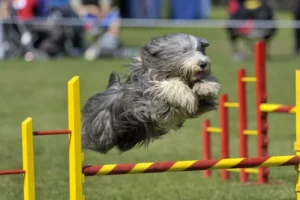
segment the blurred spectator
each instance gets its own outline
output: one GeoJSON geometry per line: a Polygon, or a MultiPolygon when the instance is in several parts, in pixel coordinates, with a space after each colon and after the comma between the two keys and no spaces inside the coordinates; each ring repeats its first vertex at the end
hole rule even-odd
{"type": "MultiPolygon", "coordinates": [[[[294,43],[295,41],[294,52],[297,56],[298,55],[300,54],[300,29],[299,27],[294,29],[294,43]]],[[[292,0],[292,13],[295,21],[298,20],[300,20],[300,0],[292,0]]]]}
{"type": "MultiPolygon", "coordinates": [[[[4,59],[5,57],[5,49],[4,44],[5,46],[4,39],[4,26],[2,22],[0,22],[0,60],[4,59]]],[[[7,0],[0,0],[0,19],[4,19],[8,17],[8,7],[7,0]]]]}
{"type": "Polygon", "coordinates": [[[7,11],[6,13],[14,23],[5,25],[6,38],[9,42],[10,49],[16,49],[18,46],[23,48],[21,55],[24,54],[25,58],[29,56],[32,58],[44,59],[48,57],[57,57],[55,56],[66,54],[70,56],[79,56],[83,47],[82,39],[83,29],[79,26],[60,26],[55,23],[64,17],[79,17],[73,12],[68,0],[5,0],[6,6],[4,3],[0,6],[4,9],[5,7],[7,11]],[[25,23],[33,19],[38,16],[39,17],[47,17],[43,24],[36,24],[33,20],[32,23],[25,23]],[[13,36],[10,35],[15,32],[19,33],[19,37],[13,36]],[[18,39],[20,44],[12,44],[17,42],[18,39]]]}
{"type": "Polygon", "coordinates": [[[84,21],[86,25],[86,29],[89,34],[94,38],[94,42],[85,52],[84,57],[88,60],[93,60],[101,56],[111,56],[118,49],[119,45],[120,18],[118,9],[112,7],[112,0],[71,0],[73,8],[81,17],[84,21]]]}
{"type": "Polygon", "coordinates": [[[1,9],[1,14],[3,18],[9,19],[11,23],[7,24],[4,24],[4,40],[1,45],[4,50],[4,57],[7,58],[15,57],[24,54],[28,49],[32,49],[32,36],[28,26],[24,22],[32,20],[35,15],[36,10],[36,6],[37,0],[2,0],[0,5],[1,9]]]}
{"type": "Polygon", "coordinates": [[[36,10],[37,0],[11,0],[11,3],[12,7],[16,13],[16,16],[21,20],[30,20],[35,16],[36,12],[36,10]]]}
{"type": "MultiPolygon", "coordinates": [[[[270,40],[271,40],[277,31],[277,27],[275,23],[275,18],[273,8],[269,4],[268,0],[229,0],[228,5],[229,20],[244,20],[243,26],[238,28],[230,27],[226,27],[232,49],[232,53],[233,59],[237,61],[241,61],[243,56],[239,50],[238,51],[237,40],[239,38],[247,38],[248,41],[255,40],[264,40],[268,45],[270,40]],[[261,28],[256,26],[255,20],[269,20],[269,23],[274,26],[270,28],[261,28]]],[[[251,51],[253,44],[250,42],[248,46],[251,51]]]]}
{"type": "Polygon", "coordinates": [[[8,5],[9,7],[8,0],[0,0],[0,18],[8,18],[9,14],[9,10],[8,5]]]}
{"type": "MultiPolygon", "coordinates": [[[[83,36],[83,27],[76,25],[74,26],[55,26],[50,29],[48,29],[50,33],[49,37],[47,39],[44,44],[48,46],[55,44],[56,48],[60,46],[61,51],[66,51],[67,54],[71,56],[79,56],[84,49],[83,36]]],[[[59,22],[60,19],[67,18],[72,18],[75,20],[80,18],[73,9],[72,3],[68,0],[37,0],[40,1],[40,10],[42,10],[43,15],[47,17],[48,19],[59,22]]]]}

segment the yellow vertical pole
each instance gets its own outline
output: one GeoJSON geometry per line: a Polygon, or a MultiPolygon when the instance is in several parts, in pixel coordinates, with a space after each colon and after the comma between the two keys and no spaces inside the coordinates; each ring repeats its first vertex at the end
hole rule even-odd
{"type": "Polygon", "coordinates": [[[83,156],[81,146],[81,135],[80,104],[80,81],[79,76],[74,76],[68,83],[68,118],[69,130],[71,130],[71,134],[69,136],[69,184],[70,200],[84,200],[83,191],[83,177],[82,168],[83,156]]]}
{"type": "MultiPolygon", "coordinates": [[[[296,99],[296,141],[294,145],[294,148],[296,152],[296,155],[300,156],[300,70],[296,70],[296,83],[295,87],[296,87],[295,93],[296,99]]],[[[297,178],[296,189],[297,200],[300,200],[300,165],[297,165],[296,167],[297,173],[297,178]]]]}
{"type": "Polygon", "coordinates": [[[34,163],[34,159],[33,140],[32,119],[33,118],[26,118],[22,123],[22,152],[23,170],[25,170],[24,179],[24,200],[35,200],[35,182],[34,163]]]}

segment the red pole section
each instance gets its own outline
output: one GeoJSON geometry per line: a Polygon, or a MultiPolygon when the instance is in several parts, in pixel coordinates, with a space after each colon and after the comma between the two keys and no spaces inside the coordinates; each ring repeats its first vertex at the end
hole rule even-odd
{"type": "Polygon", "coordinates": [[[0,175],[5,175],[20,174],[24,174],[25,172],[25,170],[1,170],[0,173],[0,175]]]}
{"type": "Polygon", "coordinates": [[[33,135],[37,136],[46,135],[56,135],[67,134],[71,134],[71,131],[69,130],[51,130],[49,131],[35,131],[34,130],[33,135]]]}
{"type": "MultiPolygon", "coordinates": [[[[226,94],[222,94],[219,101],[220,111],[220,120],[221,136],[220,141],[221,139],[221,158],[224,159],[229,157],[229,144],[228,133],[229,129],[228,124],[228,109],[225,105],[225,104],[228,100],[228,96],[226,94]]],[[[229,178],[229,172],[222,168],[221,175],[222,180],[228,180],[229,178]]]]}
{"type": "MultiPolygon", "coordinates": [[[[203,146],[202,144],[203,152],[203,160],[210,160],[211,158],[211,138],[210,134],[207,130],[208,127],[210,127],[210,121],[208,120],[204,120],[202,124],[202,140],[203,146]]],[[[203,173],[205,178],[210,177],[212,172],[210,171],[212,170],[204,170],[203,173]]]]}
{"type": "MultiPolygon", "coordinates": [[[[238,109],[239,125],[239,154],[241,158],[247,158],[248,156],[248,139],[246,134],[244,134],[244,130],[248,129],[247,128],[247,123],[246,96],[246,83],[242,81],[243,77],[245,77],[246,73],[245,69],[240,69],[238,72],[237,82],[238,90],[238,101],[239,105],[238,109]]],[[[243,182],[247,182],[248,180],[248,175],[243,168],[242,170],[241,168],[240,175],[240,181],[243,182]]]]}
{"type": "MultiPolygon", "coordinates": [[[[268,128],[267,123],[267,113],[261,112],[260,107],[261,104],[267,102],[266,85],[266,54],[265,43],[264,41],[260,41],[255,43],[255,61],[256,85],[256,98],[257,128],[258,134],[257,143],[258,153],[258,157],[263,157],[268,156],[268,139],[267,132],[268,128]]],[[[265,168],[259,168],[258,177],[258,183],[268,183],[268,181],[269,169],[265,168]]]]}

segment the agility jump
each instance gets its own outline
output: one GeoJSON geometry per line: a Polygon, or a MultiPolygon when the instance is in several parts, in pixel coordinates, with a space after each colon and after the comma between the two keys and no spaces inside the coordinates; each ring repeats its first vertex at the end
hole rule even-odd
{"type": "Polygon", "coordinates": [[[102,175],[123,174],[152,173],[171,172],[201,170],[209,170],[224,169],[273,167],[295,165],[297,170],[297,181],[296,185],[297,199],[300,200],[300,170],[299,166],[300,160],[300,70],[296,70],[296,106],[294,110],[296,114],[296,140],[294,147],[296,155],[279,156],[269,157],[268,156],[249,158],[232,158],[216,160],[195,160],[187,161],[165,162],[136,163],[132,164],[110,164],[91,166],[83,166],[84,157],[81,149],[80,92],[80,80],[78,76],[73,77],[68,83],[68,130],[40,131],[33,132],[32,118],[25,119],[22,123],[22,149],[23,169],[15,170],[0,171],[0,175],[11,174],[24,174],[24,200],[35,200],[34,156],[33,151],[34,146],[33,141],[34,136],[69,134],[69,183],[70,200],[84,200],[83,189],[84,176],[102,175]]]}
{"type": "Polygon", "coordinates": [[[32,118],[27,118],[22,123],[22,139],[23,161],[23,169],[19,170],[14,170],[0,171],[0,175],[9,174],[24,174],[24,200],[35,200],[34,160],[33,149],[33,136],[69,134],[69,162],[70,200],[84,200],[83,192],[83,182],[84,176],[102,175],[123,174],[151,173],[174,172],[200,170],[233,169],[237,168],[272,167],[296,165],[298,170],[296,190],[297,194],[297,199],[300,199],[300,176],[299,172],[300,154],[300,70],[296,70],[296,105],[295,109],[296,115],[296,140],[295,145],[296,155],[267,157],[245,158],[235,158],[215,160],[195,160],[187,161],[165,162],[136,163],[132,164],[110,164],[82,167],[83,157],[81,150],[81,138],[80,115],[80,81],[78,76],[72,78],[68,83],[68,108],[69,130],[40,131],[34,132],[32,128],[32,118]]]}
{"type": "MultiPolygon", "coordinates": [[[[220,151],[221,158],[224,159],[229,157],[229,108],[237,108],[238,112],[238,126],[239,148],[239,156],[247,158],[248,156],[248,136],[257,136],[257,149],[258,157],[263,157],[268,156],[268,130],[267,113],[271,112],[295,114],[296,108],[292,106],[280,104],[271,104],[267,103],[266,80],[266,51],[265,42],[260,41],[255,44],[255,77],[250,77],[246,76],[246,69],[239,69],[237,75],[237,102],[229,102],[227,94],[222,94],[219,101],[220,127],[212,127],[210,120],[204,120],[202,124],[203,148],[203,159],[206,160],[212,159],[211,152],[211,133],[220,133],[221,148],[220,151]],[[250,83],[255,83],[256,107],[256,130],[249,130],[247,126],[247,112],[246,83],[250,83]]],[[[230,177],[230,171],[240,173],[240,182],[247,182],[249,173],[257,174],[257,182],[260,184],[269,183],[269,168],[264,168],[252,169],[248,168],[246,169],[230,169],[221,171],[221,180],[228,180],[230,177]]],[[[211,176],[212,171],[206,170],[204,172],[204,176],[207,177],[211,176]]]]}

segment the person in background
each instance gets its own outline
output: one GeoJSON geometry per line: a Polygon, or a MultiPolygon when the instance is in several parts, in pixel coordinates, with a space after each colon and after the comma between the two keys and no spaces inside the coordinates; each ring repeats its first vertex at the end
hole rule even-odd
{"type": "MultiPolygon", "coordinates": [[[[299,27],[295,27],[297,28],[294,28],[294,43],[295,41],[294,50],[294,54],[296,55],[300,55],[300,29],[299,27]]],[[[292,0],[292,12],[294,20],[297,21],[295,20],[300,20],[300,0],[292,0]]]]}
{"type": "Polygon", "coordinates": [[[82,36],[83,34],[82,27],[78,26],[62,26],[55,24],[61,19],[65,17],[71,17],[79,19],[69,4],[69,0],[5,0],[7,4],[9,15],[14,20],[13,28],[20,32],[21,36],[21,43],[25,48],[25,58],[44,59],[52,58],[66,54],[69,56],[79,56],[83,49],[82,36]],[[45,19],[45,23],[34,23],[35,17],[41,17],[45,19]],[[26,45],[22,44],[22,41],[27,41],[26,45]],[[31,20],[32,23],[23,23],[31,20]]]}
{"type": "Polygon", "coordinates": [[[2,44],[5,49],[5,58],[14,58],[18,56],[23,56],[26,52],[34,49],[33,45],[34,41],[33,35],[32,26],[28,25],[26,22],[33,20],[36,15],[37,0],[2,0],[0,3],[0,16],[10,20],[9,23],[4,24],[4,41],[2,44]]]}
{"type": "Polygon", "coordinates": [[[69,0],[72,2],[71,4],[74,10],[81,18],[84,22],[86,31],[94,38],[95,42],[91,46],[87,48],[84,54],[85,59],[90,60],[94,60],[101,56],[110,56],[114,54],[117,50],[119,46],[120,18],[119,10],[112,7],[112,0],[69,0]]]}
{"type": "Polygon", "coordinates": [[[9,16],[8,5],[8,0],[0,0],[0,18],[7,18],[9,16]]]}
{"type": "MultiPolygon", "coordinates": [[[[3,60],[5,57],[5,41],[4,28],[4,24],[2,23],[0,23],[0,60],[3,60]]],[[[7,0],[0,0],[0,19],[4,19],[8,18],[8,7],[7,0]]]]}
{"type": "Polygon", "coordinates": [[[272,39],[275,35],[277,31],[277,26],[275,22],[275,15],[274,10],[271,6],[268,0],[228,0],[228,8],[229,20],[240,20],[244,21],[241,27],[236,28],[231,26],[226,27],[227,32],[232,51],[232,56],[235,61],[242,61],[244,56],[240,50],[239,50],[237,42],[239,38],[242,39],[248,43],[248,49],[253,52],[253,41],[258,40],[265,40],[267,47],[267,53],[268,59],[270,56],[269,46],[272,39]],[[267,28],[258,27],[257,20],[268,20],[270,25],[273,27],[265,27],[267,28]]]}
{"type": "MultiPolygon", "coordinates": [[[[63,51],[65,51],[68,55],[73,57],[81,55],[84,48],[83,35],[83,26],[78,25],[64,26],[59,26],[57,25],[53,27],[51,25],[49,30],[50,34],[49,40],[44,43],[46,46],[50,46],[54,44],[58,47],[63,51]]],[[[79,21],[79,17],[73,9],[71,2],[68,0],[37,0],[41,3],[39,4],[41,15],[53,20],[59,22],[60,19],[67,18],[72,18],[79,21]]]]}

